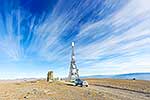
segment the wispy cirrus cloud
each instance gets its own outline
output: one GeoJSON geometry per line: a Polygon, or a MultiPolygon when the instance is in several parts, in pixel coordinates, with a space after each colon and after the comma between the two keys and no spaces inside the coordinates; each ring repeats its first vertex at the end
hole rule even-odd
{"type": "MultiPolygon", "coordinates": [[[[149,45],[150,41],[150,35],[149,24],[150,18],[149,13],[150,9],[148,5],[139,0],[134,2],[134,0],[130,2],[125,6],[125,7],[107,19],[102,21],[99,21],[93,24],[89,25],[83,29],[77,38],[86,39],[86,36],[87,38],[89,33],[90,33],[89,38],[86,42],[91,41],[91,39],[98,38],[95,42],[93,41],[88,45],[86,45],[82,48],[81,46],[78,53],[80,57],[84,59],[86,61],[80,62],[82,63],[87,61],[91,62],[82,66],[91,66],[91,70],[93,65],[94,69],[97,74],[99,73],[97,70],[104,74],[108,74],[137,72],[143,71],[145,72],[149,71],[149,68],[150,64],[148,60],[150,57],[149,45]],[[108,72],[104,71],[99,71],[102,70],[106,68],[108,72]],[[100,38],[101,36],[102,35],[104,39],[100,38]],[[132,11],[131,15],[130,11],[132,11]],[[107,27],[104,29],[102,28],[107,27]],[[106,35],[103,34],[108,34],[106,35]],[[80,37],[85,37],[83,38],[80,37]],[[90,60],[87,59],[92,59],[90,60]]],[[[86,67],[82,69],[86,70],[88,68],[86,67]]]]}
{"type": "MultiPolygon", "coordinates": [[[[77,63],[79,66],[80,72],[82,75],[95,74],[113,74],[118,73],[139,72],[139,71],[143,72],[150,71],[148,59],[150,59],[150,45],[150,28],[149,30],[150,22],[150,8],[147,0],[134,0],[130,1],[126,0],[119,1],[121,0],[94,0],[96,1],[90,0],[59,0],[54,2],[49,0],[43,1],[39,1],[35,2],[35,0],[28,1],[21,0],[16,3],[12,0],[9,4],[7,0],[2,3],[0,15],[0,49],[1,53],[0,58],[4,60],[4,58],[9,61],[15,63],[22,62],[22,64],[28,62],[32,64],[39,63],[45,72],[49,69],[55,70],[59,75],[67,75],[67,70],[63,74],[59,71],[63,69],[66,70],[68,69],[70,60],[70,54],[71,52],[70,43],[75,40],[76,48],[77,63]],[[40,64],[43,63],[44,67],[40,64]],[[35,10],[36,6],[38,8],[35,10]]],[[[42,69],[39,67],[35,70],[38,71],[42,69]]],[[[29,68],[21,68],[27,70],[29,68]]],[[[17,67],[20,68],[20,65],[17,67]]]]}

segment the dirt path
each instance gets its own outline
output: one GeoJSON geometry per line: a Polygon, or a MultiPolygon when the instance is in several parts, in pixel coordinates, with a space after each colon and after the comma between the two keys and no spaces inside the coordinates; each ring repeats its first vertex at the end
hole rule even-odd
{"type": "Polygon", "coordinates": [[[138,91],[134,91],[126,89],[117,88],[108,86],[102,86],[90,85],[88,89],[87,87],[87,89],[97,90],[96,91],[101,93],[103,97],[107,100],[150,100],[150,94],[148,93],[146,93],[138,91]]]}

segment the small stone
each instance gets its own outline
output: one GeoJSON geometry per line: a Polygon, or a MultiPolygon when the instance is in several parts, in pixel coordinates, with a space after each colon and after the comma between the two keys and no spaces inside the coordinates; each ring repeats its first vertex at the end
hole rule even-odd
{"type": "Polygon", "coordinates": [[[23,97],[26,99],[28,99],[28,97],[26,96],[23,97]]]}
{"type": "Polygon", "coordinates": [[[88,95],[90,95],[90,92],[88,92],[88,95]]]}

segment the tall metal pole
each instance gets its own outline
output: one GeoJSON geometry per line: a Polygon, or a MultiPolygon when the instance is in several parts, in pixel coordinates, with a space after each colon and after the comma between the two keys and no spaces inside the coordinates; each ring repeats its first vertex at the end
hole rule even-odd
{"type": "Polygon", "coordinates": [[[70,69],[69,73],[68,80],[71,80],[79,78],[78,70],[75,62],[75,58],[74,47],[75,45],[73,41],[71,47],[72,45],[72,51],[71,60],[70,69]]]}

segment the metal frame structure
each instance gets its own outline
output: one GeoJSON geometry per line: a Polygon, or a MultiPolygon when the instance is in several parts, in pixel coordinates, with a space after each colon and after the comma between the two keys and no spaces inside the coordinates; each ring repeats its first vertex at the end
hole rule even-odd
{"type": "Polygon", "coordinates": [[[75,59],[74,46],[75,46],[74,43],[73,41],[71,47],[72,45],[72,51],[71,60],[70,69],[69,73],[68,80],[73,80],[79,78],[79,72],[78,74],[79,69],[78,71],[75,61],[75,59]]]}

